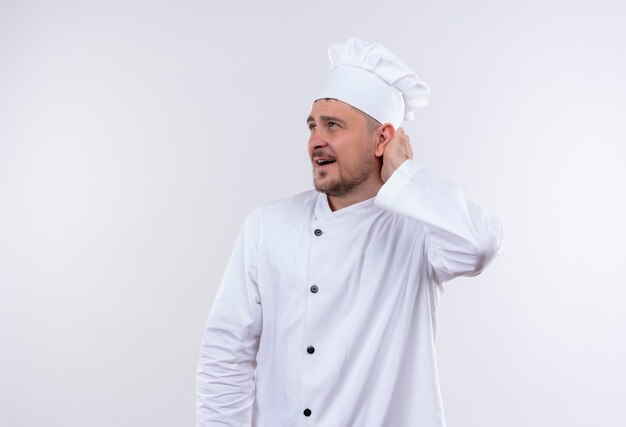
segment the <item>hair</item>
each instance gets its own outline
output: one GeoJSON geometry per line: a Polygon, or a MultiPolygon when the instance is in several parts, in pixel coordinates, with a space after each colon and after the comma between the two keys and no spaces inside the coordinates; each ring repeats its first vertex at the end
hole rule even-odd
{"type": "Polygon", "coordinates": [[[371,136],[381,125],[381,123],[377,120],[370,116],[366,114],[366,119],[368,130],[368,132],[371,136]]]}

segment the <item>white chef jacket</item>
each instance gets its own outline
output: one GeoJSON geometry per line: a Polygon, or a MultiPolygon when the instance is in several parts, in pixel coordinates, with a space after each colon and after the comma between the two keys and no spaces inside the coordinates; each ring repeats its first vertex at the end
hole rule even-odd
{"type": "Polygon", "coordinates": [[[311,190],[286,199],[267,203],[249,214],[240,233],[206,324],[199,362],[197,390],[197,426],[320,427],[362,426],[366,427],[445,426],[438,378],[435,347],[437,323],[437,306],[442,283],[460,275],[477,275],[498,252],[501,242],[501,224],[475,204],[467,201],[458,187],[438,179],[415,161],[406,160],[382,187],[376,197],[332,212],[325,194],[311,190]]]}

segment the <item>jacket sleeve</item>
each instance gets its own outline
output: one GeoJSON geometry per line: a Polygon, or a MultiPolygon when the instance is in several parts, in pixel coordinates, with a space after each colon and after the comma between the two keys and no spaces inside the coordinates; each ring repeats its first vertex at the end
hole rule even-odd
{"type": "Polygon", "coordinates": [[[500,222],[483,210],[477,205],[467,200],[460,188],[435,177],[425,168],[413,160],[406,160],[392,175],[379,191],[375,202],[377,206],[418,220],[424,225],[426,232],[425,248],[428,261],[437,281],[441,283],[458,276],[473,276],[479,274],[499,252],[502,244],[502,231],[500,222]]]}
{"type": "Polygon", "coordinates": [[[257,228],[254,223],[253,216],[249,215],[241,229],[207,321],[200,352],[197,376],[196,411],[198,427],[219,426],[242,426],[251,425],[253,403],[255,396],[254,372],[256,367],[256,358],[262,326],[261,302],[257,283],[256,240],[257,228]]]}

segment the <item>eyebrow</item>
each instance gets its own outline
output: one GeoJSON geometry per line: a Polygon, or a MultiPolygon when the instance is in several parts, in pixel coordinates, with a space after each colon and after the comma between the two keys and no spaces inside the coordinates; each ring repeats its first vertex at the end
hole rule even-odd
{"type": "MultiPolygon", "coordinates": [[[[320,121],[324,121],[328,122],[329,121],[333,121],[343,125],[345,125],[345,121],[337,117],[323,115],[321,116],[320,117],[320,121]]],[[[314,116],[309,115],[306,122],[308,123],[313,122],[316,120],[312,117],[314,116]]]]}

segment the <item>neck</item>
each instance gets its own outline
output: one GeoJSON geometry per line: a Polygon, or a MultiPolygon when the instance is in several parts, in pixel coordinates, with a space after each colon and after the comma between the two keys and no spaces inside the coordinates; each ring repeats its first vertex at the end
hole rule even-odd
{"type": "Polygon", "coordinates": [[[344,195],[340,196],[335,196],[327,195],[328,202],[331,211],[335,211],[369,199],[376,196],[383,184],[381,177],[377,176],[378,179],[370,180],[362,183],[359,187],[344,195]]]}

